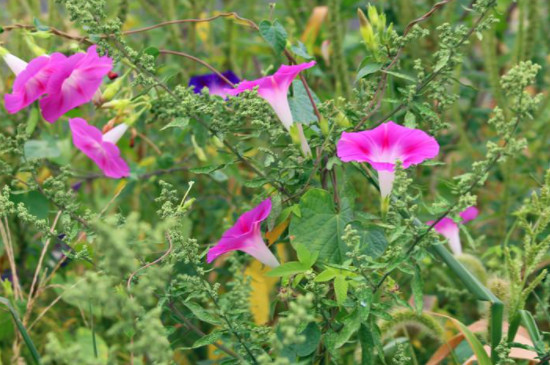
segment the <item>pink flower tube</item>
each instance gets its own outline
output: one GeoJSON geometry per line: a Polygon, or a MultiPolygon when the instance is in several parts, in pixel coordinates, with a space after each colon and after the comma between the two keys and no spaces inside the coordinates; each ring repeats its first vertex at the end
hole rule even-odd
{"type": "Polygon", "coordinates": [[[97,52],[97,48],[95,45],[88,48],[87,53],[78,53],[71,56],[62,62],[56,63],[53,68],[52,73],[46,88],[46,94],[48,95],[40,100],[40,105],[43,117],[49,122],[53,123],[66,112],[90,101],[102,83],[103,77],[107,75],[112,68],[113,60],[107,56],[100,57],[97,52]]]}
{"type": "Polygon", "coordinates": [[[439,151],[439,146],[436,140],[421,130],[404,127],[390,121],[382,124],[371,130],[351,133],[343,132],[341,137],[337,144],[337,155],[344,162],[367,162],[378,172],[380,189],[382,198],[388,197],[391,192],[395,176],[394,169],[397,161],[401,161],[403,169],[435,157],[439,151]]]}
{"type": "Polygon", "coordinates": [[[209,250],[207,254],[207,262],[210,263],[221,255],[231,251],[239,250],[251,255],[264,264],[271,267],[279,266],[279,262],[264,242],[260,228],[263,221],[270,215],[272,205],[269,197],[253,209],[240,216],[234,226],[226,231],[216,245],[209,250]]]}
{"type": "MultiPolygon", "coordinates": [[[[450,247],[454,254],[458,255],[462,253],[462,247],[460,239],[459,230],[459,225],[450,218],[446,217],[438,222],[434,227],[435,230],[446,238],[447,238],[450,247]]],[[[463,224],[474,219],[478,216],[479,212],[477,208],[472,206],[466,209],[458,215],[463,219],[459,224],[463,224]]],[[[435,221],[429,221],[425,223],[428,225],[432,225],[435,221]]]]}
{"type": "Polygon", "coordinates": [[[129,176],[130,170],[127,164],[120,156],[120,152],[116,144],[128,128],[126,124],[121,124],[104,134],[97,128],[88,124],[85,119],[79,118],[69,119],[69,125],[72,133],[74,145],[94,162],[104,172],[105,176],[113,178],[120,178],[129,176]]]}
{"type": "MultiPolygon", "coordinates": [[[[259,95],[270,104],[274,111],[277,115],[285,128],[290,131],[291,127],[294,122],[287,96],[289,87],[296,76],[303,70],[313,67],[316,63],[315,60],[307,63],[303,63],[298,65],[282,65],[273,75],[250,81],[243,81],[239,83],[235,89],[226,89],[227,94],[235,96],[246,90],[253,90],[256,86],[259,95]]],[[[297,126],[302,149],[305,155],[310,155],[311,153],[309,146],[303,132],[302,125],[297,126]]]]}

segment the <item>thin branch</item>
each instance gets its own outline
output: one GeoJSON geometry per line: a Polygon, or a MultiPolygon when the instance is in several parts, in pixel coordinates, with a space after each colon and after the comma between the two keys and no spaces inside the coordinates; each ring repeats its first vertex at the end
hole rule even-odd
{"type": "MultiPolygon", "coordinates": [[[[95,44],[91,40],[84,36],[77,35],[73,35],[68,33],[52,27],[48,27],[47,33],[48,32],[66,39],[73,40],[82,43],[95,44]]],[[[38,31],[37,27],[33,25],[17,24],[5,26],[1,28],[6,32],[13,31],[11,30],[21,29],[33,31],[38,31]]]]}
{"type": "Polygon", "coordinates": [[[155,260],[141,267],[135,271],[131,274],[127,281],[127,289],[129,292],[131,288],[131,284],[132,280],[137,273],[142,270],[152,266],[153,265],[162,261],[163,260],[172,252],[173,248],[173,244],[170,235],[166,232],[166,237],[169,243],[169,246],[167,251],[163,253],[164,254],[155,260]]]}
{"type": "MultiPolygon", "coordinates": [[[[403,50],[405,45],[402,45],[398,50],[388,65],[382,70],[382,74],[375,94],[373,98],[366,109],[371,111],[356,125],[354,129],[357,130],[366,123],[367,120],[380,108],[383,96],[387,86],[387,73],[397,62],[403,50]]],[[[426,20],[432,16],[436,11],[454,0],[444,0],[437,3],[426,13],[420,17],[410,22],[405,29],[402,36],[406,36],[413,27],[413,26],[426,20]]]]}
{"type": "Polygon", "coordinates": [[[53,235],[58,221],[62,213],[62,210],[59,210],[56,215],[50,229],[50,237],[46,241],[41,252],[35,271],[29,292],[25,315],[23,319],[23,324],[26,325],[31,311],[35,301],[33,297],[39,274],[41,270],[43,262],[45,256],[51,241],[51,235],[53,235]]]}
{"type": "MultiPolygon", "coordinates": [[[[181,319],[188,328],[196,333],[201,336],[205,336],[206,334],[200,328],[195,325],[180,312],[173,303],[169,303],[168,306],[177,317],[181,319]]],[[[219,342],[214,342],[213,345],[230,356],[239,359],[241,362],[245,360],[239,355],[223,345],[218,343],[219,342]]]]}
{"type": "Polygon", "coordinates": [[[202,65],[210,70],[223,80],[226,83],[232,87],[236,86],[220,72],[212,66],[206,62],[196,57],[183,52],[168,50],[159,50],[160,55],[161,54],[168,54],[175,55],[187,58],[192,60],[202,65]]]}
{"type": "MultiPolygon", "coordinates": [[[[199,19],[186,19],[166,21],[161,23],[150,26],[132,30],[122,32],[123,35],[130,35],[147,31],[162,27],[176,24],[193,23],[210,22],[219,18],[234,18],[241,21],[246,23],[250,27],[256,30],[260,30],[256,23],[249,19],[244,18],[240,16],[235,12],[227,12],[225,13],[221,13],[215,16],[199,19]]],[[[110,37],[110,35],[104,35],[101,37],[106,38],[110,37]]]]}

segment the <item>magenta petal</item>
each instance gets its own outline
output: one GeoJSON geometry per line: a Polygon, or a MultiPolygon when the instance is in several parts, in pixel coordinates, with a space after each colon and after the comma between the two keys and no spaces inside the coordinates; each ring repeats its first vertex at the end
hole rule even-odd
{"type": "MultiPolygon", "coordinates": [[[[434,227],[435,230],[442,235],[448,240],[450,248],[456,256],[457,255],[462,253],[462,248],[460,240],[458,224],[454,222],[451,218],[445,217],[438,222],[434,227]]],[[[432,225],[434,221],[430,221],[425,224],[432,225]]]]}
{"type": "Polygon", "coordinates": [[[6,110],[10,113],[15,113],[26,107],[41,97],[45,92],[49,81],[55,66],[64,61],[66,57],[59,53],[55,53],[50,56],[43,56],[33,59],[22,72],[17,75],[14,83],[12,93],[4,96],[6,110]]]}
{"type": "Polygon", "coordinates": [[[106,56],[101,57],[97,54],[96,45],[90,47],[86,53],[77,53],[55,67],[52,75],[46,89],[47,96],[40,100],[40,106],[44,117],[47,121],[52,123],[68,111],[92,100],[95,93],[98,90],[103,78],[112,68],[112,59],[106,56]]]}
{"type": "Polygon", "coordinates": [[[476,207],[472,206],[459,213],[459,214],[462,219],[462,223],[465,223],[475,219],[478,215],[479,214],[479,210],[476,207]]]}
{"type": "Polygon", "coordinates": [[[310,68],[316,64],[314,60],[308,63],[304,63],[297,65],[282,65],[273,75],[250,81],[243,81],[237,85],[236,89],[226,89],[225,92],[229,95],[237,95],[246,90],[252,90],[258,86],[258,94],[269,103],[287,130],[289,130],[293,122],[287,96],[289,88],[293,80],[302,70],[310,68]]]}
{"type": "Polygon", "coordinates": [[[216,245],[209,250],[207,254],[207,262],[210,263],[215,259],[221,255],[228,252],[238,250],[248,253],[266,265],[273,267],[279,265],[278,261],[269,249],[263,240],[260,228],[261,224],[269,215],[271,211],[271,201],[269,197],[253,209],[240,216],[235,224],[223,234],[221,238],[216,245]]]}
{"type": "Polygon", "coordinates": [[[398,160],[402,162],[404,168],[423,162],[424,160],[433,158],[439,153],[439,146],[436,140],[421,130],[404,127],[392,122],[386,122],[371,130],[351,133],[343,132],[341,137],[337,145],[337,154],[340,159],[345,162],[355,161],[360,162],[367,162],[373,166],[377,171],[393,171],[395,164],[398,160]]]}
{"type": "Polygon", "coordinates": [[[69,119],[69,124],[73,137],[73,142],[75,146],[93,161],[101,169],[107,177],[118,178],[129,176],[130,170],[127,164],[120,156],[120,152],[117,146],[111,142],[103,141],[101,131],[97,128],[88,124],[84,119],[80,118],[69,119]]]}

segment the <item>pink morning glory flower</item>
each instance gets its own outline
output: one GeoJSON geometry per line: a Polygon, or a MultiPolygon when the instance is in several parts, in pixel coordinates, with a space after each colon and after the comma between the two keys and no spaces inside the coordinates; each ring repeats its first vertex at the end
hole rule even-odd
{"type": "Polygon", "coordinates": [[[207,252],[207,262],[210,263],[221,255],[228,252],[237,250],[242,251],[254,257],[264,264],[271,267],[279,266],[279,262],[264,242],[260,228],[262,222],[269,216],[272,206],[270,197],[251,210],[246,212],[238,218],[237,222],[229,229],[224,233],[218,243],[207,252]]]}
{"type": "Polygon", "coordinates": [[[127,124],[122,123],[104,134],[97,128],[88,124],[85,119],[79,118],[69,119],[69,125],[72,133],[74,145],[94,162],[104,172],[105,176],[113,178],[120,178],[129,176],[130,170],[127,164],[120,156],[120,152],[116,144],[128,128],[127,124]]]}
{"type": "Polygon", "coordinates": [[[40,100],[40,106],[44,117],[48,122],[52,123],[68,111],[92,100],[93,96],[99,88],[104,76],[106,76],[112,68],[113,60],[107,56],[99,56],[97,52],[97,47],[94,45],[89,47],[86,53],[78,53],[71,56],[62,62],[56,63],[46,88],[46,94],[48,95],[40,100]]]}
{"type": "Polygon", "coordinates": [[[13,86],[12,94],[4,94],[5,106],[7,111],[12,114],[17,112],[28,106],[41,97],[46,91],[47,86],[51,76],[56,66],[66,60],[66,56],[60,53],[54,53],[50,55],[41,56],[33,59],[28,64],[12,55],[5,56],[6,61],[16,76],[13,86]]]}
{"type": "MultiPolygon", "coordinates": [[[[298,65],[282,65],[273,75],[250,81],[243,81],[237,85],[236,89],[227,89],[227,95],[237,95],[246,90],[253,90],[256,86],[259,95],[269,103],[279,118],[285,128],[290,131],[293,122],[293,118],[287,96],[289,87],[296,76],[303,70],[313,67],[316,63],[315,60],[307,63],[303,63],[298,65]]],[[[303,152],[307,155],[311,154],[310,150],[304,135],[301,125],[298,125],[298,132],[303,152]]]]}
{"type": "MultiPolygon", "coordinates": [[[[450,247],[454,254],[458,255],[462,253],[462,248],[460,240],[459,229],[458,224],[448,217],[443,217],[434,227],[435,230],[446,238],[447,238],[450,247]]],[[[463,224],[474,219],[478,216],[479,212],[477,208],[472,206],[459,213],[459,216],[463,219],[459,224],[463,224]]],[[[433,221],[429,221],[425,224],[431,225],[435,222],[433,221]]]]}
{"type": "Polygon", "coordinates": [[[407,168],[412,165],[420,163],[427,159],[435,158],[439,151],[439,146],[436,140],[421,130],[408,128],[390,121],[382,124],[371,130],[351,133],[343,132],[341,137],[337,144],[337,155],[344,162],[354,161],[359,162],[367,162],[378,172],[380,189],[383,198],[388,197],[391,192],[395,176],[394,169],[397,161],[401,161],[403,168],[407,168]]]}

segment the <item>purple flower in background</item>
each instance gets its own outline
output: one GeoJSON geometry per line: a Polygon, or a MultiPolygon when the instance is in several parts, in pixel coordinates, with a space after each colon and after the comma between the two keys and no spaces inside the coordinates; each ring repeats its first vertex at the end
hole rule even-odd
{"type": "Polygon", "coordinates": [[[272,206],[270,197],[262,202],[252,210],[246,212],[238,218],[237,222],[229,229],[225,231],[218,243],[207,252],[207,262],[210,263],[219,256],[228,252],[238,250],[242,251],[254,257],[264,264],[271,267],[279,266],[279,262],[264,242],[261,231],[261,223],[269,216],[272,206]]]}
{"type": "MultiPolygon", "coordinates": [[[[215,73],[205,74],[200,75],[192,76],[189,81],[189,86],[192,86],[195,93],[200,94],[202,89],[206,87],[210,95],[217,95],[225,98],[227,94],[227,90],[231,85],[226,82],[222,77],[215,73]]],[[[239,83],[240,79],[236,76],[234,72],[229,70],[222,73],[223,76],[232,83],[235,84],[239,83]]]]}

